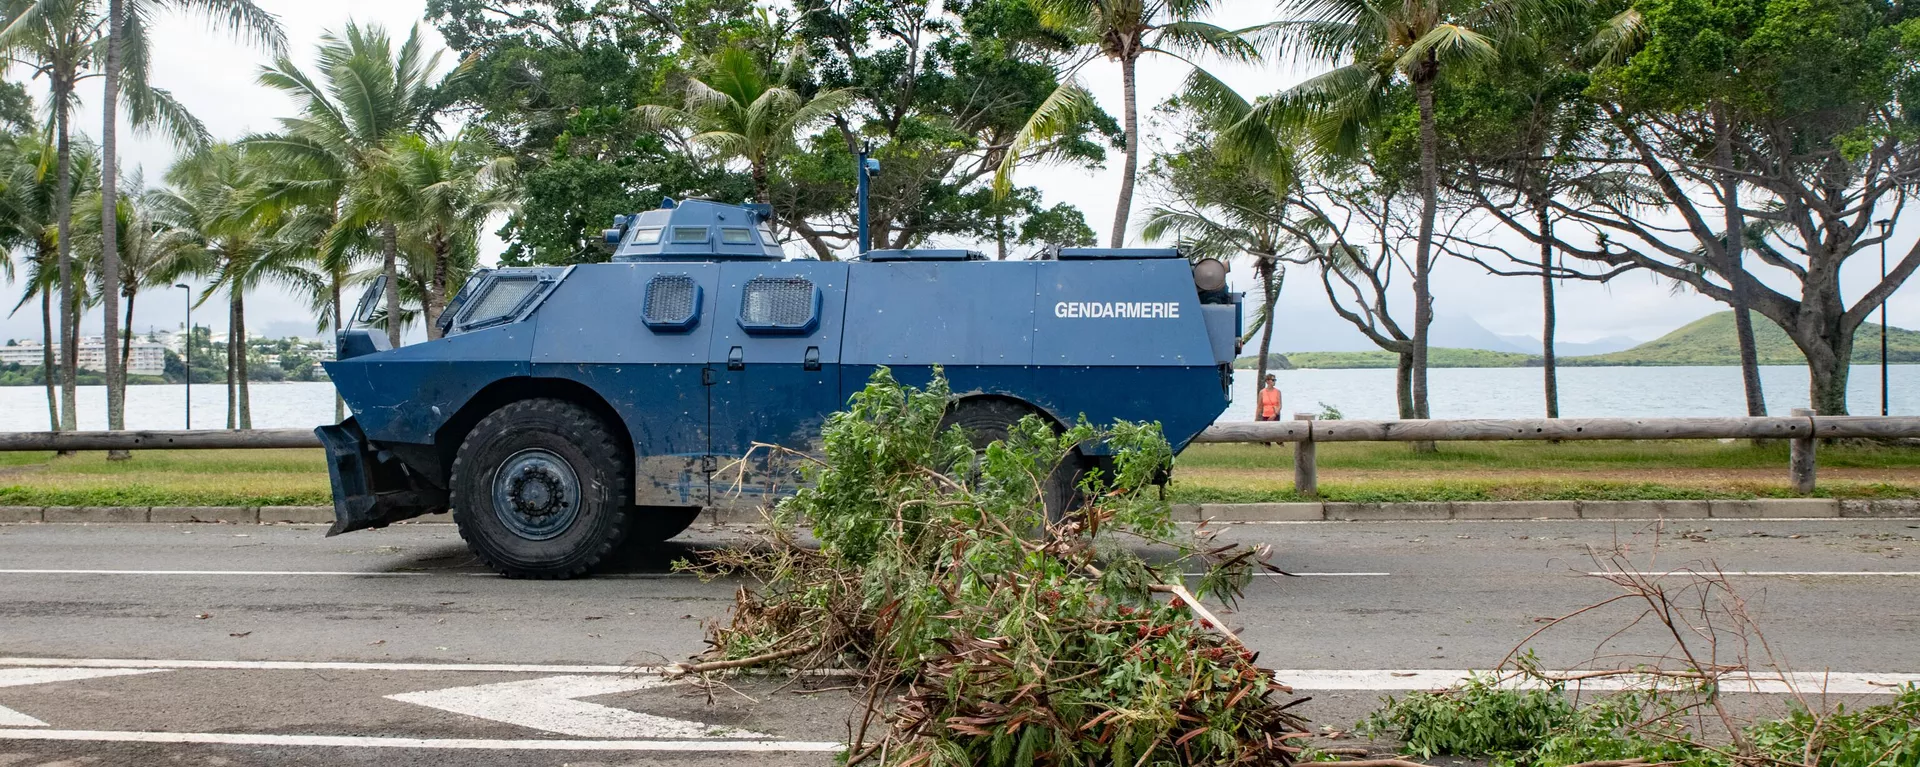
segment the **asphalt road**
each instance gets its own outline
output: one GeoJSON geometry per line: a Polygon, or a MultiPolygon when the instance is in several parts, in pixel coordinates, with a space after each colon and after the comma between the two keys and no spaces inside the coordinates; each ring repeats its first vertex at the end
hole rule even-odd
{"type": "MultiPolygon", "coordinates": [[[[450,526],[420,524],[326,539],[318,527],[0,525],[0,765],[135,764],[307,765],[334,764],[622,765],[831,764],[831,748],[848,737],[845,693],[797,694],[836,684],[826,678],[703,694],[638,669],[691,656],[702,648],[701,622],[723,615],[738,582],[706,582],[670,573],[670,564],[739,538],[735,533],[705,529],[669,545],[631,552],[608,577],[562,583],[505,581],[476,567],[450,526]]],[[[1316,721],[1344,727],[1371,707],[1383,691],[1425,687],[1459,670],[1491,667],[1547,622],[1620,593],[1587,572],[1620,568],[1657,573],[1688,567],[1724,570],[1778,659],[1797,672],[1819,672],[1867,693],[1920,671],[1920,523],[1912,520],[1697,521],[1666,524],[1569,522],[1352,523],[1231,526],[1221,538],[1270,545],[1277,565],[1302,577],[1261,577],[1228,619],[1265,662],[1316,699],[1305,709],[1316,721]]],[[[1550,668],[1669,651],[1672,645],[1646,622],[1623,631],[1639,610],[1621,601],[1550,630],[1530,644],[1550,668]]]]}

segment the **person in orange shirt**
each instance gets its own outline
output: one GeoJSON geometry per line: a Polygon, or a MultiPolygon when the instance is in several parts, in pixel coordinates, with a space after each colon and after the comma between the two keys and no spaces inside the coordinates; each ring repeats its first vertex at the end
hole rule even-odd
{"type": "Polygon", "coordinates": [[[1277,386],[1277,379],[1275,375],[1270,374],[1265,377],[1262,388],[1259,392],[1256,418],[1260,421],[1280,421],[1280,413],[1282,406],[1282,395],[1277,386]]]}

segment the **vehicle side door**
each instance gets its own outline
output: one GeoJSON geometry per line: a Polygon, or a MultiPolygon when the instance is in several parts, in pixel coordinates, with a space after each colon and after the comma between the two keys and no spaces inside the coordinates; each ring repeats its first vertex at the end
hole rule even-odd
{"type": "Polygon", "coordinates": [[[711,393],[712,506],[726,508],[752,508],[797,490],[802,459],[793,453],[815,453],[822,425],[829,414],[840,409],[840,350],[846,298],[847,264],[835,262],[790,261],[722,263],[714,310],[709,362],[714,382],[711,393]]]}

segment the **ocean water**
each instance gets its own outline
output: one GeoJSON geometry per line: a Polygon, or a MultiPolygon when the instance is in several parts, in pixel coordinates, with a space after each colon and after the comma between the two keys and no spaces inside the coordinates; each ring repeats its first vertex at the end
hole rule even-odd
{"type": "MultiPolygon", "coordinates": [[[[1559,371],[1562,417],[1672,417],[1745,415],[1739,370],[1734,367],[1577,367],[1559,371]]],[[[1543,416],[1541,372],[1533,367],[1430,370],[1432,409],[1435,418],[1514,418],[1543,416]]],[[[1276,371],[1286,413],[1319,411],[1322,403],[1339,408],[1348,419],[1388,419],[1396,417],[1393,369],[1276,371]]],[[[256,428],[308,428],[334,421],[333,390],[330,383],[262,383],[251,386],[253,422],[256,428]]],[[[185,427],[185,387],[178,385],[128,387],[127,426],[133,429],[179,429],[185,427]]],[[[0,431],[39,431],[49,428],[46,401],[42,387],[0,387],[0,431]]],[[[1790,408],[1808,406],[1807,376],[1803,367],[1763,366],[1762,377],[1770,414],[1786,414],[1790,408]]],[[[1892,414],[1920,416],[1920,365],[1895,365],[1890,370],[1892,414]]],[[[1861,364],[1851,371],[1848,402],[1854,415],[1874,415],[1879,413],[1879,369],[1861,364]]],[[[211,384],[192,387],[194,428],[225,428],[225,385],[211,384]]],[[[1256,392],[1255,371],[1236,371],[1234,401],[1220,420],[1251,421],[1256,392]]],[[[80,428],[87,430],[105,429],[104,387],[79,387],[80,428]]]]}

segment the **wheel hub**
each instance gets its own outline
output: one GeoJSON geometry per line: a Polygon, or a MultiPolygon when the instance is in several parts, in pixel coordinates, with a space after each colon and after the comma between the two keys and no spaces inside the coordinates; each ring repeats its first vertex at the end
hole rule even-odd
{"type": "Polygon", "coordinates": [[[568,528],[578,513],[580,501],[580,486],[575,472],[564,458],[546,449],[530,448],[511,455],[499,468],[492,484],[493,505],[496,515],[507,528],[524,538],[542,540],[557,536],[568,528]]]}

